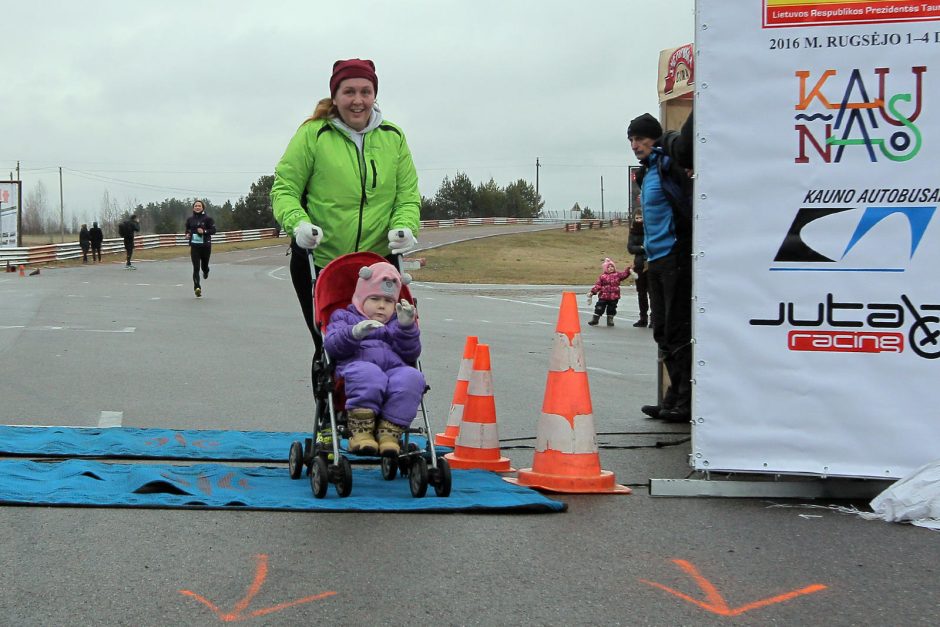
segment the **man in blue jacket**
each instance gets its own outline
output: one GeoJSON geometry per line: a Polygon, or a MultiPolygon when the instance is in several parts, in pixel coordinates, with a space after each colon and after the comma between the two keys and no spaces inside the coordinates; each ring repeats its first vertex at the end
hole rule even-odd
{"type": "Polygon", "coordinates": [[[693,165],[692,116],[687,119],[680,132],[664,132],[657,118],[647,113],[631,120],[627,133],[631,148],[642,165],[636,180],[640,187],[645,226],[644,247],[647,256],[648,272],[647,276],[654,337],[671,382],[660,405],[645,405],[640,409],[648,416],[670,422],[688,422],[691,418],[691,375],[692,353],[691,343],[692,253],[692,183],[689,173],[693,165]]]}

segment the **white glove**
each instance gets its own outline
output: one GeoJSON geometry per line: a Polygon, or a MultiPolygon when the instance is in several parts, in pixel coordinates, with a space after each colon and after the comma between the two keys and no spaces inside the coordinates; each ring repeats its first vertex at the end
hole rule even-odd
{"type": "Polygon", "coordinates": [[[363,320],[354,325],[351,332],[353,339],[360,340],[367,336],[372,330],[384,326],[382,322],[375,320],[363,320]]]}
{"type": "Polygon", "coordinates": [[[593,298],[593,294],[591,293],[590,292],[587,296],[587,304],[590,305],[592,304],[593,298]]]}
{"type": "Polygon", "coordinates": [[[294,236],[296,244],[301,248],[309,250],[315,249],[319,244],[323,235],[322,229],[308,222],[302,222],[294,227],[294,236]]]}
{"type": "Polygon", "coordinates": [[[409,228],[392,229],[388,232],[389,248],[392,254],[402,254],[412,249],[418,243],[412,232],[409,228]]]}
{"type": "Polygon", "coordinates": [[[415,307],[403,298],[399,303],[396,304],[396,312],[400,327],[409,327],[413,325],[415,318],[415,307]]]}

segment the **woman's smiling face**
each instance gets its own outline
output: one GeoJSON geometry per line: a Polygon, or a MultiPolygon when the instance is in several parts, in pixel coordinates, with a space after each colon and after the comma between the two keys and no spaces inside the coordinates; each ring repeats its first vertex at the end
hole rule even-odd
{"type": "Polygon", "coordinates": [[[363,78],[351,78],[342,81],[333,100],[339,112],[341,118],[345,124],[357,131],[361,131],[368,125],[375,100],[375,92],[372,82],[363,78]]]}

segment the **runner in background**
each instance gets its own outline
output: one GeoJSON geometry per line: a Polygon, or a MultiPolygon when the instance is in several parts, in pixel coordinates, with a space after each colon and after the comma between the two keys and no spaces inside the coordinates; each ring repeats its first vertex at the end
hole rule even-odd
{"type": "Polygon", "coordinates": [[[192,204],[192,215],[186,219],[185,233],[189,241],[193,271],[192,275],[195,295],[198,299],[202,294],[200,275],[201,269],[203,279],[207,279],[210,270],[209,265],[211,253],[211,238],[216,232],[216,227],[213,219],[206,214],[203,201],[195,200],[192,204]]]}

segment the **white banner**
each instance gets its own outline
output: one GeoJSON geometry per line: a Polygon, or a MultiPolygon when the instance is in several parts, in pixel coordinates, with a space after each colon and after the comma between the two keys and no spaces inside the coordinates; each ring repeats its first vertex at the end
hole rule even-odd
{"type": "Polygon", "coordinates": [[[18,239],[18,218],[20,211],[19,182],[0,182],[0,247],[16,247],[18,239]]]}
{"type": "Polygon", "coordinates": [[[940,215],[940,3],[899,1],[762,0],[697,0],[695,250],[693,467],[700,470],[895,478],[940,457],[940,289],[940,215]]]}

